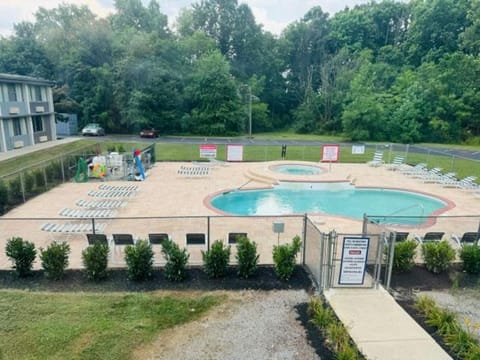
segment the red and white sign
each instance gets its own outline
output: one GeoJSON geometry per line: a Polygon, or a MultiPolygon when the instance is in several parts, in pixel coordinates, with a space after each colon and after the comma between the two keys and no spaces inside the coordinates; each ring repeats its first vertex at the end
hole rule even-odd
{"type": "Polygon", "coordinates": [[[361,237],[357,238],[353,237],[345,237],[343,241],[343,245],[340,269],[339,282],[340,285],[363,285],[364,281],[369,247],[370,237],[361,237]]]}
{"type": "Polygon", "coordinates": [[[201,145],[200,146],[200,158],[212,158],[212,159],[216,158],[217,154],[217,146],[212,144],[203,144],[201,145]]]}
{"type": "Polygon", "coordinates": [[[339,160],[340,146],[338,145],[323,145],[322,148],[322,162],[336,162],[339,160]]]}
{"type": "Polygon", "coordinates": [[[229,145],[231,144],[227,145],[227,161],[234,161],[238,162],[243,161],[243,145],[229,145]]]}

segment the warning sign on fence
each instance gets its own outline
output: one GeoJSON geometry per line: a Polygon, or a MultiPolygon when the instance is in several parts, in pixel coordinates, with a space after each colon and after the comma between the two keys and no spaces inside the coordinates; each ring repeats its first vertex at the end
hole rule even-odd
{"type": "Polygon", "coordinates": [[[370,238],[366,237],[345,237],[343,243],[340,272],[339,281],[339,285],[363,285],[366,268],[370,238]]]}

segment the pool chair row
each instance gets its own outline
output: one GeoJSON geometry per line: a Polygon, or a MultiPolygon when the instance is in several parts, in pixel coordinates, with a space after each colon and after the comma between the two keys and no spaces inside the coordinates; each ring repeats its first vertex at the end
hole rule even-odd
{"type": "MultiPolygon", "coordinates": [[[[395,232],[395,242],[402,242],[411,239],[415,240],[421,244],[432,242],[438,242],[442,241],[445,237],[445,232],[428,232],[423,235],[414,234],[411,237],[409,232],[395,232]]],[[[461,235],[453,234],[451,235],[451,239],[457,244],[461,247],[467,245],[480,245],[480,232],[466,232],[461,235]]]]}
{"type": "Polygon", "coordinates": [[[208,176],[210,172],[210,168],[207,166],[201,166],[203,167],[195,166],[191,166],[189,167],[185,166],[181,166],[178,172],[179,175],[188,176],[208,176]]]}
{"type": "MultiPolygon", "coordinates": [[[[134,245],[136,241],[132,234],[112,234],[112,238],[109,240],[106,234],[100,234],[87,234],[88,245],[92,245],[98,243],[109,245],[134,245]]],[[[160,244],[169,238],[167,233],[153,233],[148,235],[149,243],[153,245],[160,244]]]]}
{"type": "MultiPolygon", "coordinates": [[[[88,244],[92,245],[97,242],[103,244],[115,246],[116,245],[134,245],[136,241],[132,234],[112,234],[112,238],[109,240],[106,234],[100,233],[93,234],[89,233],[87,236],[88,244]]],[[[186,245],[206,245],[206,234],[202,233],[186,233],[186,245]]],[[[166,233],[148,233],[148,240],[151,245],[161,245],[165,241],[172,238],[166,233]]],[[[228,244],[235,245],[239,237],[247,237],[249,234],[242,232],[230,232],[228,235],[228,244]]]]}

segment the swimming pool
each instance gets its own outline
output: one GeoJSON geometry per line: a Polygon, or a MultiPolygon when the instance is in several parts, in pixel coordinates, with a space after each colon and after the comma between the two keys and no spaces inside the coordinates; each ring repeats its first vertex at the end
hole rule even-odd
{"type": "Polygon", "coordinates": [[[277,215],[310,213],[336,215],[359,219],[363,219],[364,214],[388,216],[400,216],[397,218],[379,219],[378,222],[384,222],[404,224],[414,224],[423,223],[426,219],[410,218],[403,218],[403,216],[428,216],[446,207],[446,203],[436,198],[413,192],[387,189],[371,188],[356,188],[348,183],[318,183],[282,182],[277,186],[271,189],[251,190],[240,190],[228,192],[216,196],[210,201],[213,207],[226,213],[238,215],[277,215]]]}
{"type": "Polygon", "coordinates": [[[321,173],[324,171],[319,167],[311,165],[293,164],[283,164],[281,165],[276,165],[271,168],[273,171],[285,174],[294,175],[316,175],[321,173]]]}

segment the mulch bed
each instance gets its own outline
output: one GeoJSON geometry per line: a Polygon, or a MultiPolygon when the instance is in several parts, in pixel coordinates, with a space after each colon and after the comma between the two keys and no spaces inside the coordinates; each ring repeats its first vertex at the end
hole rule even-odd
{"type": "Polygon", "coordinates": [[[181,282],[172,282],[166,279],[161,269],[155,269],[151,279],[141,282],[129,281],[126,269],[111,269],[108,279],[98,282],[89,281],[82,270],[67,270],[63,279],[56,281],[46,279],[42,270],[34,271],[31,276],[19,279],[13,271],[0,270],[0,289],[26,289],[34,291],[71,292],[81,291],[86,292],[135,291],[182,290],[190,291],[195,290],[203,291],[224,290],[275,290],[304,289],[308,291],[312,290],[312,282],[307,272],[299,265],[290,280],[284,281],[277,278],[272,266],[259,266],[255,275],[247,280],[239,278],[234,267],[229,268],[227,276],[217,279],[210,279],[201,268],[192,267],[187,270],[187,278],[181,282]]]}

